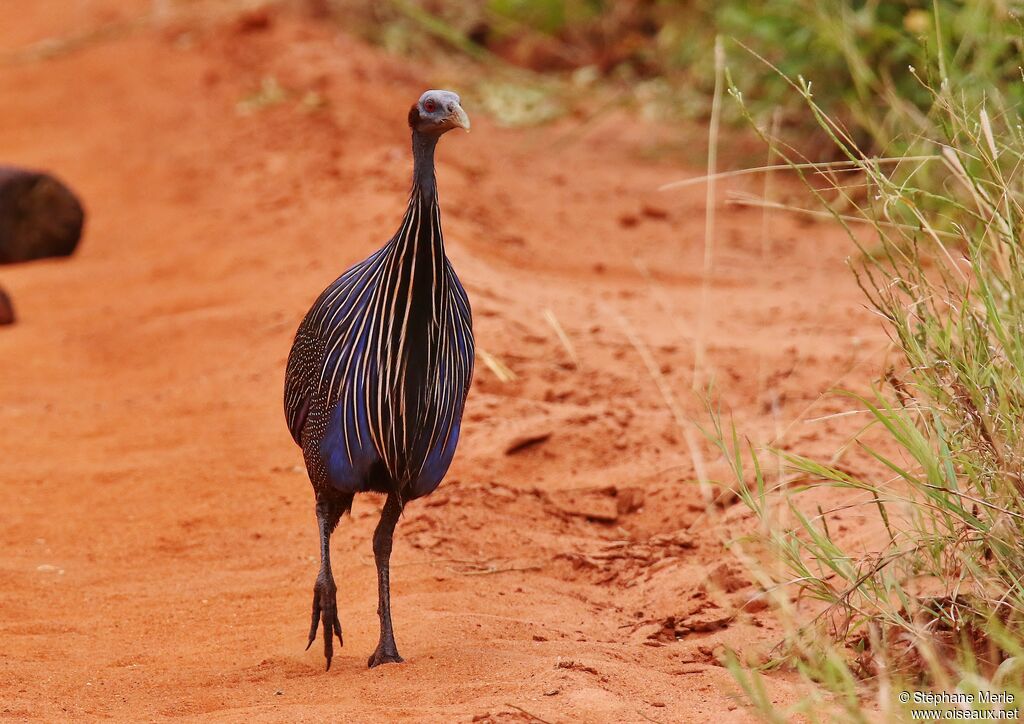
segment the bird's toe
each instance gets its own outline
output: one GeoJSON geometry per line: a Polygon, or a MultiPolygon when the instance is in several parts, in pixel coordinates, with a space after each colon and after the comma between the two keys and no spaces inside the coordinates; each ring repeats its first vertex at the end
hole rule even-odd
{"type": "Polygon", "coordinates": [[[402,663],[404,660],[398,653],[396,649],[386,650],[380,647],[369,657],[368,664],[368,668],[373,668],[382,664],[393,663],[402,663]]]}
{"type": "Polygon", "coordinates": [[[310,648],[315,639],[321,615],[321,610],[318,593],[314,590],[314,594],[312,608],[312,619],[306,650],[310,648]]]}
{"type": "Polygon", "coordinates": [[[315,640],[318,628],[322,622],[322,632],[324,647],[324,655],[326,662],[326,670],[329,670],[334,653],[333,640],[336,634],[340,646],[344,645],[342,629],[338,615],[336,600],[336,588],[332,585],[328,585],[318,580],[317,584],[314,589],[310,630],[306,649],[308,650],[315,640]]]}

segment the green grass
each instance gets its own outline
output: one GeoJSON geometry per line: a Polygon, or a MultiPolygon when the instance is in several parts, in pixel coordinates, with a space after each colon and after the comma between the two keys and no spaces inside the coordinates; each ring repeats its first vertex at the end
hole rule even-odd
{"type": "Polygon", "coordinates": [[[756,50],[778,68],[782,75],[772,72],[749,55],[740,51],[732,54],[732,71],[740,86],[757,91],[754,114],[784,107],[787,122],[805,128],[808,114],[791,92],[786,79],[802,78],[813,84],[815,101],[830,117],[843,121],[859,144],[886,150],[906,137],[907,130],[926,122],[936,88],[955,88],[968,103],[979,103],[988,88],[999,87],[1006,104],[1014,105],[1024,100],[1024,87],[1019,83],[1023,31],[1014,4],[984,0],[978,2],[902,0],[891,2],[861,2],[813,0],[771,0],[757,5],[731,2],[713,4],[716,30],[756,50]]]}
{"type": "MultiPolygon", "coordinates": [[[[767,0],[757,3],[735,0],[445,0],[389,0],[325,0],[346,24],[395,52],[421,58],[439,50],[456,51],[495,70],[505,64],[541,72],[545,78],[597,77],[623,91],[619,98],[643,108],[647,114],[669,119],[708,119],[714,87],[713,48],[717,36],[724,37],[734,79],[749,95],[747,110],[760,121],[777,113],[786,139],[803,138],[818,127],[791,92],[784,78],[804,78],[813,85],[816,101],[833,118],[843,121],[860,145],[888,152],[903,151],[907,119],[924,120],[932,103],[932,88],[955,87],[971,103],[980,101],[987,88],[999,86],[1008,108],[1024,101],[1019,65],[1024,43],[1020,3],[1001,0],[767,0]],[[745,51],[744,46],[753,48],[782,72],[781,76],[745,51]]],[[[724,121],[742,120],[735,110],[724,121]]],[[[538,123],[552,114],[538,114],[538,123]]],[[[562,88],[572,94],[571,81],[562,88]]]]}
{"type": "MultiPolygon", "coordinates": [[[[938,56],[933,71],[948,79],[933,87],[921,79],[928,100],[912,99],[914,111],[893,103],[894,126],[913,160],[873,160],[864,141],[818,99],[815,85],[755,56],[781,80],[856,173],[838,180],[829,166],[799,167],[806,159],[779,139],[766,139],[805,179],[824,209],[847,208],[835,217],[863,252],[853,269],[868,302],[882,317],[901,361],[894,369],[881,371],[876,389],[850,396],[855,406],[865,411],[870,423],[845,447],[875,464],[872,475],[851,475],[835,464],[748,443],[713,410],[710,435],[732,467],[743,501],[760,522],[759,532],[733,545],[774,599],[788,635],[772,665],[792,667],[804,679],[810,694],[790,711],[776,711],[761,673],[733,657],[729,664],[749,703],[768,721],[784,720],[798,712],[810,720],[903,721],[910,715],[899,699],[900,691],[1010,692],[1019,706],[1024,695],[1024,269],[1021,264],[1024,205],[1024,132],[1001,79],[970,86],[959,55],[938,56]],[[838,515],[856,511],[875,534],[866,545],[839,534],[838,515]],[[823,490],[842,504],[832,511],[819,508],[823,490]]],[[[736,85],[731,90],[744,117],[758,122],[736,85]]],[[[901,91],[889,84],[889,98],[901,91]]]]}

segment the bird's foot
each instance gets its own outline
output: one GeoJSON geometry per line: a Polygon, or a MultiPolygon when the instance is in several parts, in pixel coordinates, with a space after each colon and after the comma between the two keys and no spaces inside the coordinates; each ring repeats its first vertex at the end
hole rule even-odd
{"type": "Polygon", "coordinates": [[[375,651],[370,657],[368,661],[368,667],[373,668],[379,665],[389,663],[401,663],[405,660],[398,654],[394,641],[387,645],[382,641],[375,651]]]}
{"type": "Polygon", "coordinates": [[[317,580],[314,589],[312,608],[312,618],[308,642],[307,651],[316,638],[318,625],[322,620],[323,626],[324,656],[326,660],[326,670],[330,669],[331,662],[333,655],[333,636],[337,635],[340,647],[344,645],[342,631],[337,611],[336,594],[337,590],[333,578],[320,575],[317,580]]]}

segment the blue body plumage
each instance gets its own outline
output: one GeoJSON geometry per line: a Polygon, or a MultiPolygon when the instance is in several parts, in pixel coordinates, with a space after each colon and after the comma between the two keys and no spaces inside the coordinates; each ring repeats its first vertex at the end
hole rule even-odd
{"type": "Polygon", "coordinates": [[[305,449],[311,446],[319,459],[309,472],[341,493],[352,494],[365,491],[396,492],[404,502],[430,493],[437,487],[451,462],[458,439],[462,413],[473,370],[474,348],[470,307],[467,296],[445,254],[433,173],[423,174],[420,165],[432,160],[433,145],[428,138],[416,151],[417,174],[403,223],[392,239],[368,259],[352,267],[322,293],[300,326],[288,365],[284,410],[294,439],[305,449]]]}

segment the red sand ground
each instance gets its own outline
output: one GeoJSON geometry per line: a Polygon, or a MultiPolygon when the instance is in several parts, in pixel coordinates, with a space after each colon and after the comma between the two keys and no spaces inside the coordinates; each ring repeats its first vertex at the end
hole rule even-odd
{"type": "MultiPolygon", "coordinates": [[[[410,167],[405,111],[421,91],[451,77],[381,53],[300,16],[274,11],[265,23],[223,13],[133,25],[153,4],[142,0],[34,0],[0,26],[0,50],[15,51],[47,38],[87,37],[50,56],[5,53],[0,73],[0,160],[55,170],[83,194],[90,214],[85,242],[74,260],[0,269],[21,316],[19,325],[0,331],[0,511],[0,715],[15,719],[202,717],[223,720],[380,720],[737,721],[748,719],[717,656],[724,644],[750,652],[776,641],[770,612],[734,613],[755,591],[718,542],[742,526],[745,511],[735,506],[713,521],[704,512],[689,448],[637,347],[647,352],[689,416],[701,418],[701,401],[689,392],[700,306],[704,211],[703,188],[658,194],[657,186],[694,170],[642,160],[656,130],[618,113],[589,124],[506,131],[468,104],[475,131],[443,139],[438,179],[450,254],[472,297],[479,348],[511,368],[517,378],[503,383],[480,358],[462,444],[448,479],[433,497],[410,506],[398,530],[393,573],[397,641],[407,664],[365,669],[378,632],[370,537],[380,500],[360,498],[333,538],[345,645],[326,674],[319,643],[303,652],[318,551],[312,493],[280,411],[284,362],[298,320],[323,286],[390,236],[404,210],[410,167]],[[236,106],[271,75],[290,93],[284,102],[240,115],[236,106]],[[578,369],[546,320],[551,309],[579,356],[578,369]],[[307,90],[327,101],[319,110],[302,110],[307,90]],[[510,454],[518,439],[544,439],[510,454]]],[[[863,383],[882,339],[842,261],[850,245],[830,228],[724,207],[719,212],[710,307],[708,363],[741,428],[805,452],[831,450],[840,438],[838,423],[806,421],[839,410],[842,402],[819,396],[832,385],[863,383]]],[[[797,695],[787,676],[777,675],[774,692],[781,703],[797,695]]]]}

